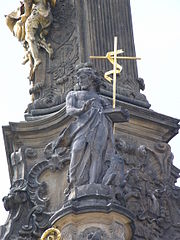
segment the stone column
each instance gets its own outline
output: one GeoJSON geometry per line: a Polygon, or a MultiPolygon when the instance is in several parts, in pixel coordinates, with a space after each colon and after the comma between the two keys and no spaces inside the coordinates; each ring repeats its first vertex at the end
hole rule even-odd
{"type": "MultiPolygon", "coordinates": [[[[77,4],[77,8],[78,14],[80,37],[81,42],[80,51],[81,61],[84,62],[88,61],[90,55],[98,55],[102,56],[106,54],[107,51],[113,51],[114,43],[114,36],[118,36],[118,49],[122,48],[125,52],[125,55],[135,56],[135,50],[133,34],[131,13],[130,4],[130,0],[112,0],[114,1],[104,0],[89,1],[87,0],[79,0],[77,4]]],[[[138,79],[137,70],[137,66],[135,61],[122,61],[123,68],[125,73],[129,75],[134,79],[138,79]]],[[[105,71],[112,67],[106,60],[104,61],[95,60],[94,64],[97,69],[105,71]]],[[[118,85],[122,87],[123,83],[119,81],[118,85]]]]}
{"type": "MultiPolygon", "coordinates": [[[[54,58],[49,60],[47,53],[42,49],[40,49],[41,57],[43,61],[36,71],[33,86],[29,93],[34,94],[35,100],[28,108],[30,114],[34,116],[50,113],[59,110],[64,102],[67,94],[75,85],[73,76],[76,65],[82,63],[90,61],[90,55],[105,55],[109,51],[113,51],[114,43],[114,36],[118,36],[118,49],[123,49],[126,56],[135,56],[135,50],[132,25],[131,9],[129,0],[115,0],[111,1],[107,0],[62,0],[57,2],[56,6],[53,10],[53,18],[54,20],[49,33],[48,40],[51,44],[54,51],[54,58]]],[[[143,80],[138,79],[137,66],[136,61],[128,60],[119,61],[123,68],[121,75],[117,79],[117,99],[118,99],[148,108],[150,106],[144,95],[140,93],[140,89],[144,88],[143,80]]],[[[98,71],[106,72],[113,69],[112,65],[106,60],[91,60],[91,62],[98,71]]],[[[112,97],[112,84],[110,84],[104,79],[106,89],[101,89],[101,94],[112,97]]]]}

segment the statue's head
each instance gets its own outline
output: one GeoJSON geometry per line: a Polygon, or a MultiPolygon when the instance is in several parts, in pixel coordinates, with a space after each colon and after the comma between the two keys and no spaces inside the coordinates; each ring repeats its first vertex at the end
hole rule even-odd
{"type": "Polygon", "coordinates": [[[102,78],[98,72],[94,69],[93,69],[91,64],[87,63],[83,63],[85,64],[79,64],[76,68],[76,76],[75,74],[77,84],[76,85],[76,90],[89,90],[93,88],[96,92],[99,92],[101,84],[102,86],[102,78]]]}

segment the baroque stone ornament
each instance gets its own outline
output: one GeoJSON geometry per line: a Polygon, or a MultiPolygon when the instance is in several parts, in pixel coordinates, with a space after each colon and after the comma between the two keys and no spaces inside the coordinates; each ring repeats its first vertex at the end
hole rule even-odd
{"type": "Polygon", "coordinates": [[[19,234],[19,227],[16,226],[21,226],[24,222],[24,220],[28,214],[28,209],[32,207],[31,202],[30,204],[28,200],[27,187],[27,181],[22,179],[19,179],[14,182],[11,187],[9,194],[3,198],[4,206],[7,211],[9,211],[9,219],[6,223],[2,228],[0,237],[5,240],[8,239],[16,239],[19,234]]]}
{"type": "Polygon", "coordinates": [[[178,239],[179,233],[180,233],[179,228],[179,208],[180,193],[179,188],[174,185],[175,182],[178,175],[174,174],[174,167],[172,164],[173,157],[169,144],[157,142],[151,146],[139,145],[131,139],[121,139],[116,145],[118,150],[125,160],[125,168],[127,171],[125,190],[125,194],[126,206],[136,215],[135,226],[135,239],[140,239],[144,238],[149,240],[154,239],[158,240],[163,239],[168,239],[171,235],[173,240],[178,239]]]}
{"type": "MultiPolygon", "coordinates": [[[[19,175],[13,175],[13,183],[10,190],[9,194],[3,198],[4,206],[7,211],[9,211],[9,219],[6,224],[2,226],[1,233],[0,237],[5,240],[11,239],[15,235],[14,239],[30,239],[34,240],[40,237],[44,231],[49,225],[49,220],[51,216],[54,212],[49,210],[48,208],[50,200],[48,197],[48,187],[50,187],[47,183],[39,180],[41,175],[48,170],[53,173],[62,169],[68,160],[68,158],[65,159],[58,156],[59,157],[48,160],[43,161],[34,165],[31,169],[27,176],[27,180],[21,178],[17,179],[19,175]]],[[[25,154],[18,155],[19,151],[12,154],[11,159],[21,159],[22,163],[25,156],[31,159],[36,157],[37,155],[36,151],[29,147],[24,149],[25,154]]],[[[21,165],[17,165],[15,169],[18,173],[21,169],[21,165]]],[[[25,172],[24,168],[22,172],[25,172]]],[[[14,169],[14,165],[12,164],[12,165],[14,169]]],[[[19,160],[17,161],[19,164],[19,160]]]]}
{"type": "MultiPolygon", "coordinates": [[[[117,80],[116,103],[115,109],[112,108],[112,85],[103,80],[100,72],[106,72],[112,68],[106,61],[93,61],[93,67],[90,63],[81,64],[89,61],[89,55],[100,56],[113,48],[113,37],[118,36],[117,49],[125,49],[126,56],[135,56],[130,6],[130,0],[24,0],[17,10],[6,16],[7,23],[10,29],[25,47],[25,56],[24,63],[29,60],[31,69],[30,74],[32,102],[28,106],[25,116],[26,121],[16,122],[10,122],[8,126],[3,126],[3,132],[7,157],[11,186],[9,194],[3,198],[5,208],[9,213],[6,223],[0,227],[0,239],[7,240],[38,240],[46,230],[52,228],[59,229],[62,240],[143,240],[179,240],[180,232],[180,189],[175,184],[180,172],[173,164],[173,156],[168,142],[179,132],[179,120],[158,113],[149,109],[150,105],[140,90],[144,90],[145,86],[143,79],[138,77],[136,61],[120,61],[123,70],[117,80]]],[[[52,239],[57,237],[51,233],[47,238],[52,239]]]]}

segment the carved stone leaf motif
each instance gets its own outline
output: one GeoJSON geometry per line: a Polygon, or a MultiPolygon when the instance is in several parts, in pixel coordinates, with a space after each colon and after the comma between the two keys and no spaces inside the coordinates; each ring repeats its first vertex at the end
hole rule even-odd
{"type": "Polygon", "coordinates": [[[78,59],[78,50],[77,37],[74,36],[71,41],[70,41],[62,46],[56,50],[55,57],[53,61],[53,63],[48,71],[49,72],[52,74],[53,78],[53,79],[58,85],[63,83],[62,79],[66,76],[66,78],[71,74],[73,73],[75,65],[78,59]]]}
{"type": "MultiPolygon", "coordinates": [[[[68,77],[69,74],[71,74],[75,66],[75,64],[79,57],[78,56],[78,46],[75,28],[76,16],[75,9],[73,5],[71,4],[69,0],[62,0],[58,1],[57,6],[54,10],[54,23],[52,29],[51,40],[54,45],[55,49],[55,54],[54,59],[52,62],[48,71],[52,74],[53,78],[53,80],[55,80],[57,84],[61,84],[61,79],[65,77],[64,76],[68,77]]],[[[71,89],[67,89],[63,92],[67,92],[71,89]]]]}
{"type": "Polygon", "coordinates": [[[49,108],[59,104],[62,102],[61,99],[62,98],[59,94],[59,92],[56,86],[51,86],[45,89],[42,97],[34,101],[33,105],[35,109],[40,109],[49,108]]]}
{"type": "Polygon", "coordinates": [[[11,187],[10,192],[7,196],[3,198],[4,206],[7,211],[9,211],[13,209],[15,209],[21,205],[21,203],[25,202],[27,201],[27,197],[26,192],[27,183],[24,179],[20,179],[16,181],[15,181],[11,187]]]}

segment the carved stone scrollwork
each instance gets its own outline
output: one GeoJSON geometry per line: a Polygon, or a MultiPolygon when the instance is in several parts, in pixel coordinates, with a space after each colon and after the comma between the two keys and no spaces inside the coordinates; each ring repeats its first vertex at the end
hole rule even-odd
{"type": "MultiPolygon", "coordinates": [[[[36,164],[32,167],[27,177],[27,181],[22,179],[15,180],[15,173],[13,176],[14,181],[11,187],[10,192],[3,200],[5,209],[9,212],[10,218],[9,216],[10,221],[4,226],[1,234],[4,240],[9,240],[9,237],[14,235],[15,239],[19,239],[36,240],[48,226],[50,216],[54,213],[49,211],[48,207],[50,203],[49,194],[49,184],[44,181],[40,180],[43,174],[48,171],[54,173],[57,171],[63,170],[69,160],[66,154],[66,158],[61,158],[61,154],[58,155],[36,164]]],[[[24,157],[32,160],[37,157],[37,151],[29,147],[22,150],[22,149],[17,152],[13,153],[11,157],[12,161],[12,165],[14,168],[15,164],[14,163],[18,164],[17,170],[21,169],[19,163],[23,162],[24,157]]]]}
{"type": "Polygon", "coordinates": [[[19,234],[18,232],[20,228],[23,223],[23,219],[25,219],[28,213],[28,209],[33,205],[28,201],[27,186],[27,181],[23,179],[19,179],[14,182],[11,187],[10,190],[9,194],[3,198],[4,206],[7,211],[9,211],[9,219],[4,226],[3,233],[2,231],[0,237],[2,237],[1,239],[7,240],[12,238],[13,239],[17,239],[17,237],[19,234]],[[16,236],[16,238],[13,238],[13,236],[16,236]]]}
{"type": "Polygon", "coordinates": [[[30,171],[28,175],[27,191],[30,199],[34,206],[29,213],[27,220],[27,224],[23,226],[23,231],[20,233],[23,235],[34,234],[40,236],[47,227],[49,223],[49,219],[53,212],[54,211],[49,211],[49,205],[51,205],[51,199],[49,194],[50,186],[48,181],[47,183],[47,177],[45,181],[41,180],[42,176],[47,172],[54,174],[58,171],[64,171],[65,166],[69,161],[69,154],[67,150],[62,152],[59,150],[58,154],[51,155],[50,150],[51,148],[49,143],[46,148],[44,153],[47,159],[41,162],[34,165],[30,171]],[[62,153],[66,152],[63,156],[65,157],[62,157],[62,153]]]}
{"type": "Polygon", "coordinates": [[[20,233],[21,236],[36,236],[40,237],[42,233],[48,226],[50,216],[54,213],[48,211],[48,207],[50,200],[48,196],[48,187],[49,187],[46,182],[40,182],[39,179],[42,174],[46,171],[49,170],[54,172],[63,168],[62,164],[58,164],[58,159],[54,157],[52,161],[46,160],[39,163],[34,166],[33,167],[29,173],[28,177],[27,190],[30,200],[33,204],[34,205],[27,217],[26,223],[25,226],[24,224],[20,233]]]}
{"type": "Polygon", "coordinates": [[[7,211],[10,211],[17,208],[18,207],[23,203],[27,201],[27,197],[26,193],[27,183],[25,180],[21,179],[15,181],[11,187],[10,192],[8,195],[3,198],[4,206],[7,211]]]}
{"type": "Polygon", "coordinates": [[[45,197],[47,194],[47,186],[45,182],[41,183],[38,180],[40,174],[48,168],[49,168],[49,162],[47,161],[43,161],[43,162],[36,164],[31,170],[28,177],[28,193],[32,202],[36,205],[44,206],[45,207],[48,203],[49,200],[45,197]]]}

